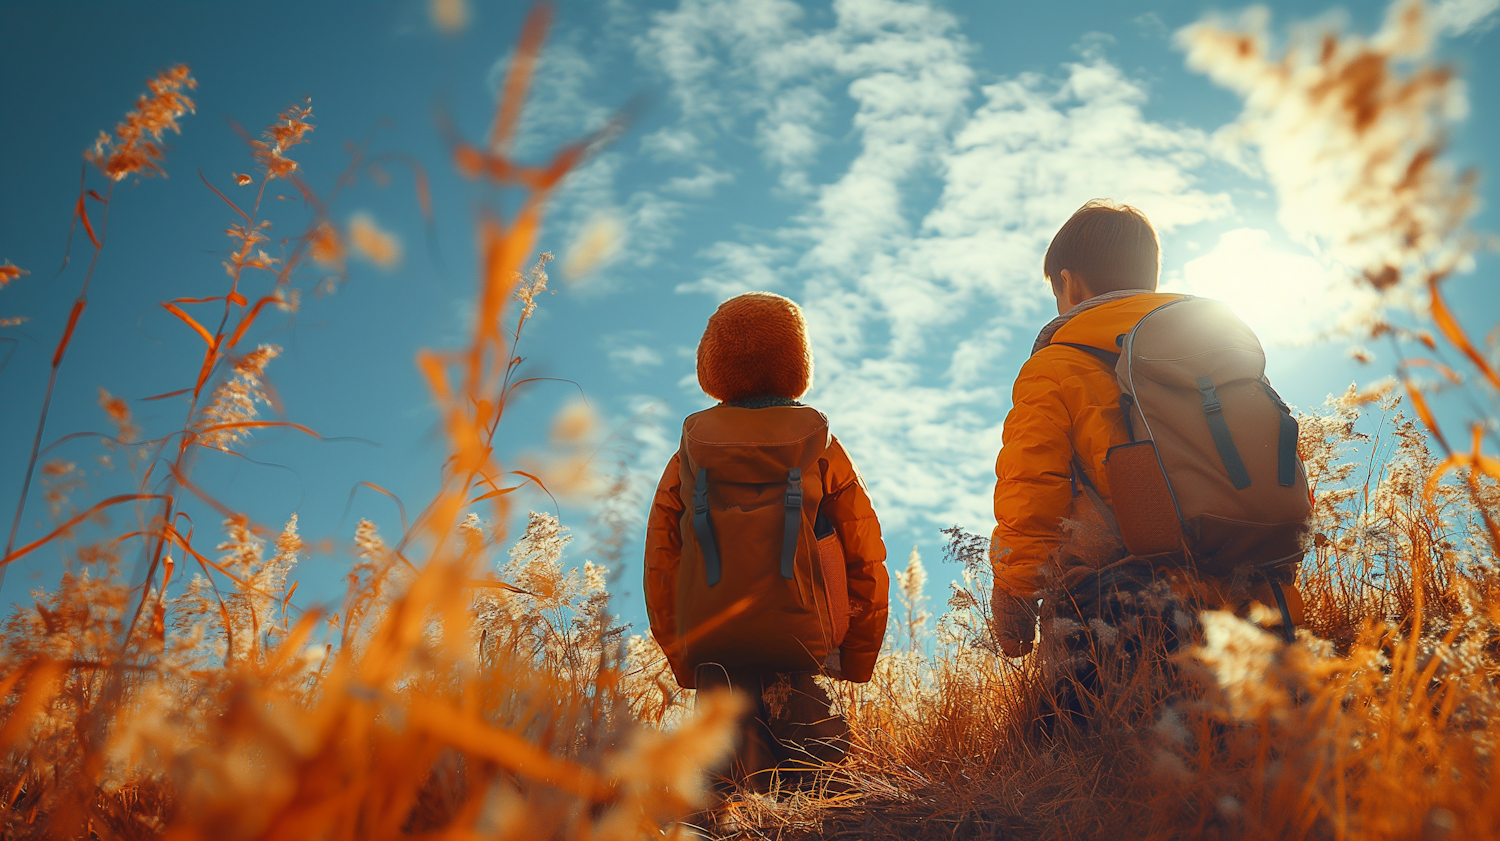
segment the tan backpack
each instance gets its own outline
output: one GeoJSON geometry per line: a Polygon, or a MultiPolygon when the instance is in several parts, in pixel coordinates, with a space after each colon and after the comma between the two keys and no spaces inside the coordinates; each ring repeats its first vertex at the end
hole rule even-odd
{"type": "Polygon", "coordinates": [[[1305,472],[1298,454],[1298,424],[1265,377],[1265,354],[1254,333],[1221,302],[1191,296],[1169,302],[1144,316],[1130,332],[1118,337],[1119,355],[1073,344],[1114,366],[1131,442],[1109,449],[1104,463],[1115,515],[1126,548],[1132,555],[1158,563],[1187,564],[1201,573],[1222,577],[1263,572],[1271,581],[1289,632],[1291,625],[1279,584],[1290,579],[1304,554],[1311,500],[1305,472]]]}
{"type": "Polygon", "coordinates": [[[817,670],[844,639],[850,616],[844,553],[831,524],[818,513],[823,494],[818,461],[831,442],[827,418],[813,408],[797,406],[752,409],[721,405],[689,416],[684,423],[679,455],[681,488],[685,508],[681,522],[682,552],[677,585],[678,641],[689,669],[708,662],[786,672],[817,670]]]}

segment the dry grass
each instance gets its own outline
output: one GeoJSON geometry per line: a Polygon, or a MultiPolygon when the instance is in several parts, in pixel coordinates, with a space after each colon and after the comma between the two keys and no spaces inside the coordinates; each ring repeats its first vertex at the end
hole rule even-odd
{"type": "MultiPolygon", "coordinates": [[[[187,407],[176,430],[142,430],[124,401],[101,391],[99,403],[116,431],[98,444],[107,463],[122,456],[134,488],[79,510],[76,465],[39,460],[48,411],[43,405],[27,482],[42,481],[57,529],[19,548],[14,527],[1,565],[44,548],[67,547],[63,579],[8,621],[0,654],[0,824],[6,838],[681,838],[728,746],[733,706],[678,690],[655,644],[611,624],[604,568],[562,563],[569,536],[551,516],[533,514],[519,538],[506,535],[512,490],[535,479],[533,462],[589,491],[577,468],[593,419],[574,406],[557,418],[550,453],[504,456],[494,443],[516,380],[516,347],[548,281],[545,256],[529,268],[549,191],[619,124],[529,167],[507,157],[547,19],[537,10],[529,21],[489,137],[472,144],[448,129],[457,171],[519,193],[513,217],[479,216],[475,331],[463,348],[419,355],[448,439],[441,489],[393,542],[361,520],[343,599],[334,613],[299,608],[294,573],[309,553],[294,518],[277,531],[224,507],[192,479],[200,457],[233,457],[244,438],[270,426],[317,434],[285,419],[264,375],[279,349],[252,343],[261,319],[296,311],[305,268],[341,276],[350,253],[382,266],[400,259],[399,244],[364,215],[343,226],[330,213],[338,194],[318,195],[302,181],[294,150],[313,127],[310,104],[292,105],[251,146],[252,171],[219,188],[232,236],[223,295],[163,302],[182,327],[198,373],[176,393],[187,407]],[[273,179],[291,182],[315,211],[301,234],[274,240],[260,201],[273,179]],[[219,511],[223,540],[195,534],[183,509],[186,503],[219,511]],[[146,586],[131,588],[119,569],[127,552],[147,560],[146,586]],[[102,512],[129,513],[124,526],[101,525],[102,512]],[[244,208],[225,193],[255,195],[244,208]]],[[[941,617],[922,603],[926,571],[915,551],[895,579],[902,610],[872,683],[830,687],[851,723],[855,750],[809,788],[734,798],[713,833],[754,838],[1456,838],[1500,835],[1497,755],[1499,464],[1483,450],[1492,429],[1476,422],[1471,450],[1451,449],[1427,404],[1426,369],[1492,407],[1500,379],[1441,300],[1441,282],[1464,254],[1470,182],[1437,166],[1431,113],[1451,77],[1419,67],[1409,83],[1388,72],[1390,58],[1421,59],[1415,20],[1398,9],[1390,36],[1269,60],[1262,40],[1206,27],[1195,33],[1193,60],[1251,96],[1270,136],[1294,136],[1298,119],[1353,132],[1343,173],[1410,176],[1395,206],[1343,215],[1344,230],[1305,233],[1374,245],[1358,273],[1370,289],[1418,291],[1435,334],[1375,321],[1372,331],[1426,355],[1402,357],[1405,395],[1351,391],[1302,419],[1302,449],[1317,498],[1313,544],[1301,577],[1309,618],[1294,646],[1227,614],[1203,614],[1191,652],[1111,662],[1112,676],[1092,726],[1038,726],[1051,678],[1048,647],[1020,661],[999,656],[989,627],[986,541],[953,530],[947,559],[963,570],[941,617]],[[1400,136],[1404,106],[1428,115],[1400,136]],[[1213,43],[1246,45],[1217,56],[1213,43]]],[[[81,185],[75,218],[97,255],[108,244],[102,213],[119,178],[162,172],[167,163],[156,142],[191,106],[187,68],[162,75],[118,130],[87,152],[106,193],[81,185]]],[[[1281,145],[1271,174],[1298,189],[1335,189],[1299,180],[1294,146],[1281,145]]],[[[92,263],[51,363],[54,379],[85,309],[92,263]]],[[[433,15],[450,31],[462,27],[464,3],[433,3],[433,15]]],[[[357,152],[350,171],[409,159],[357,152]]],[[[425,173],[413,165],[418,201],[431,221],[425,173]]],[[[26,272],[0,265],[0,287],[26,272]]]]}
{"type": "MultiPolygon", "coordinates": [[[[601,568],[563,569],[565,534],[550,517],[534,515],[504,564],[494,563],[510,513],[509,492],[534,477],[502,463],[494,438],[516,387],[516,348],[547,280],[544,259],[525,272],[549,192],[599,138],[569,147],[543,166],[522,166],[505,156],[531,63],[520,61],[494,130],[483,144],[454,143],[464,173],[519,192],[521,211],[507,223],[491,212],[478,220],[482,267],[473,337],[464,348],[420,355],[450,443],[441,490],[393,545],[361,520],[346,593],[336,613],[300,609],[293,600],[295,566],[307,555],[295,516],[278,534],[223,506],[193,480],[193,467],[209,452],[232,456],[247,437],[272,426],[317,435],[292,421],[262,417],[280,406],[265,377],[280,348],[250,343],[258,320],[296,310],[305,262],[341,273],[348,251],[383,266],[400,258],[397,244],[364,215],[342,228],[329,212],[337,195],[317,195],[302,179],[295,149],[314,128],[310,104],[290,106],[249,146],[255,170],[220,189],[232,238],[222,295],[163,302],[201,354],[195,379],[169,395],[187,403],[179,428],[163,433],[140,430],[126,403],[101,392],[101,403],[118,434],[102,437],[103,456],[126,454],[135,488],[78,511],[71,504],[75,469],[54,461],[39,470],[58,527],[28,544],[7,547],[4,563],[65,543],[68,565],[60,583],[10,618],[2,646],[0,820],[7,838],[380,838],[412,835],[485,836],[653,837],[703,803],[705,770],[725,755],[735,707],[712,697],[671,732],[638,726],[630,712],[641,675],[627,673],[620,630],[609,623],[601,568]],[[290,182],[316,211],[303,234],[275,240],[261,201],[273,179],[290,182]],[[210,550],[183,509],[186,502],[220,512],[225,537],[210,550]],[[127,551],[148,560],[146,587],[131,588],[119,568],[127,551]],[[104,512],[134,514],[123,529],[99,525],[104,512]],[[233,189],[254,196],[244,207],[225,194],[233,189]]],[[[107,181],[164,171],[165,156],[153,142],[191,105],[177,91],[194,83],[182,66],[151,82],[151,95],[87,155],[107,181]]],[[[89,216],[90,203],[109,204],[84,183],[76,212],[97,257],[108,241],[89,216]]],[[[555,429],[559,451],[573,456],[586,419],[571,414],[555,429]]],[[[81,293],[52,365],[61,366],[87,299],[81,293]]],[[[523,56],[539,50],[546,19],[534,13],[521,46],[523,56]]],[[[351,170],[406,159],[357,152],[351,170]]],[[[430,214],[423,171],[415,167],[419,201],[430,214]]]]}

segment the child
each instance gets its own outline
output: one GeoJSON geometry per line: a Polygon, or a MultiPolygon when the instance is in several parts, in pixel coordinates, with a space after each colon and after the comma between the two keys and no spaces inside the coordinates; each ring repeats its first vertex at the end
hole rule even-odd
{"type": "Polygon", "coordinates": [[[792,301],[771,293],[750,293],[727,300],[710,318],[698,348],[697,370],[700,387],[720,404],[686,418],[680,450],[668,464],[656,491],[648,524],[645,563],[645,593],[652,633],[667,655],[677,681],[683,688],[727,688],[745,699],[749,708],[729,778],[765,792],[773,770],[838,761],[845,752],[847,726],[812,677],[819,672],[856,683],[870,680],[886,627],[889,583],[880,528],[861,477],[821,413],[797,401],[812,384],[812,360],[802,310],[792,301]]]}
{"type": "MultiPolygon", "coordinates": [[[[990,550],[995,569],[993,608],[997,640],[1008,657],[1025,655],[1035,643],[1039,599],[1059,594],[1055,604],[1042,604],[1042,615],[1059,617],[1069,638],[1056,641],[1072,654],[1093,644],[1082,636],[1105,625],[1140,626],[1142,617],[1152,619],[1171,646],[1194,611],[1180,605],[1246,611],[1252,602],[1276,604],[1267,574],[1242,575],[1240,569],[1260,562],[1266,540],[1251,534],[1239,543],[1255,551],[1216,551],[1224,575],[1205,573],[1203,565],[1216,559],[1193,544],[1211,531],[1189,516],[1189,506],[1207,494],[1172,474],[1169,459],[1150,458],[1148,467],[1166,471],[1181,504],[1166,526],[1185,529],[1176,540],[1190,549],[1185,563],[1126,557],[1130,532],[1126,509],[1136,498],[1113,499],[1107,460],[1111,448],[1172,445],[1159,428],[1143,430],[1142,405],[1123,392],[1116,368],[1134,328],[1154,312],[1207,313],[1209,318],[1171,327],[1183,359],[1219,359],[1211,353],[1230,353],[1235,360],[1263,360],[1254,336],[1217,303],[1156,292],[1161,254],[1155,230],[1140,210],[1099,199],[1083,206],[1060,228],[1043,262],[1060,314],[1041,331],[1014,384],[1013,408],[1005,420],[994,497],[996,521],[990,550]]],[[[1199,408],[1221,412],[1214,385],[1225,394],[1222,413],[1237,430],[1256,479],[1253,491],[1226,490],[1227,503],[1291,510],[1274,536],[1283,555],[1298,551],[1298,512],[1307,506],[1306,481],[1295,458],[1295,423],[1262,374],[1253,369],[1181,390],[1188,402],[1173,406],[1171,417],[1186,434],[1208,443],[1216,419],[1199,408]],[[1291,441],[1278,486],[1275,436],[1289,424],[1291,441]],[[1245,433],[1268,429],[1270,444],[1250,449],[1261,442],[1245,433]]],[[[1193,481],[1229,484],[1211,442],[1196,453],[1193,481]]],[[[1282,566],[1276,574],[1287,587],[1283,616],[1295,622],[1302,605],[1282,566]]],[[[1245,517],[1249,523],[1280,523],[1275,519],[1245,517]]]]}

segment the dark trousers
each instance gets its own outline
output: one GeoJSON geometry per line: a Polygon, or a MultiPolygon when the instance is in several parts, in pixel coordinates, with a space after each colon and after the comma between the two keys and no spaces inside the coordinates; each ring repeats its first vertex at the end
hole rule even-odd
{"type": "MultiPolygon", "coordinates": [[[[1124,566],[1098,574],[1048,602],[1043,616],[1044,668],[1051,688],[1042,705],[1039,723],[1043,732],[1051,736],[1062,722],[1086,730],[1109,724],[1108,717],[1151,720],[1161,705],[1180,695],[1182,676],[1173,655],[1196,640],[1200,633],[1196,607],[1186,602],[1163,580],[1157,580],[1148,567],[1124,566]]],[[[1129,726],[1140,722],[1122,721],[1129,726]]]]}
{"type": "Polygon", "coordinates": [[[783,785],[800,783],[818,769],[839,761],[847,754],[849,727],[843,716],[831,710],[829,695],[814,681],[814,672],[774,672],[711,663],[700,665],[695,673],[698,692],[726,688],[745,700],[748,710],[741,720],[735,751],[718,789],[722,795],[738,785],[763,793],[770,789],[774,778],[779,777],[783,785]]]}

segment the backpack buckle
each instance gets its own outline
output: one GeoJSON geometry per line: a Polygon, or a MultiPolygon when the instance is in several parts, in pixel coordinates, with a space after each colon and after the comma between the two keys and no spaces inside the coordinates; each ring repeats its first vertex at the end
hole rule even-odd
{"type": "Polygon", "coordinates": [[[785,508],[790,509],[801,509],[803,502],[803,493],[801,485],[801,472],[799,468],[792,468],[788,474],[788,486],[784,500],[785,508]]]}
{"type": "Polygon", "coordinates": [[[697,475],[692,499],[693,503],[693,510],[695,515],[703,515],[709,511],[708,494],[708,479],[706,469],[700,468],[697,475]]]}
{"type": "Polygon", "coordinates": [[[1203,410],[1207,413],[1217,413],[1222,411],[1222,403],[1216,394],[1216,387],[1209,377],[1200,377],[1197,381],[1200,393],[1203,397],[1203,410]]]}

